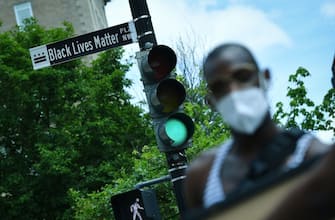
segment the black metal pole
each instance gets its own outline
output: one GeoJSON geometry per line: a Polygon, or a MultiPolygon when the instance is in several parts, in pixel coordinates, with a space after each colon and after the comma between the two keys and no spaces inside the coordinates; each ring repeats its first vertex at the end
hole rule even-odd
{"type": "MultiPolygon", "coordinates": [[[[157,42],[152,24],[150,15],[146,0],[129,0],[132,15],[137,33],[139,46],[141,51],[148,49],[147,45],[157,46],[157,42]]],[[[185,212],[185,205],[182,187],[185,176],[184,172],[187,166],[187,162],[184,151],[178,151],[176,152],[170,152],[166,153],[167,162],[169,167],[169,171],[175,194],[178,208],[181,215],[185,212]]]]}
{"type": "Polygon", "coordinates": [[[165,175],[167,176],[163,176],[158,178],[143,182],[141,182],[135,185],[135,188],[138,189],[139,189],[149,186],[163,182],[172,180],[170,175],[165,175]]]}
{"type": "Polygon", "coordinates": [[[138,41],[140,48],[141,51],[145,50],[145,47],[146,43],[150,43],[154,46],[158,45],[157,44],[156,38],[154,32],[151,20],[151,18],[146,1],[147,0],[129,0],[129,2],[134,22],[138,37],[138,41]]]}
{"type": "Polygon", "coordinates": [[[186,209],[183,190],[183,185],[185,177],[185,171],[187,167],[187,159],[184,150],[181,151],[171,152],[166,153],[167,160],[169,168],[169,172],[171,177],[171,181],[173,185],[177,203],[180,212],[180,216],[184,216],[183,215],[186,209]]]}

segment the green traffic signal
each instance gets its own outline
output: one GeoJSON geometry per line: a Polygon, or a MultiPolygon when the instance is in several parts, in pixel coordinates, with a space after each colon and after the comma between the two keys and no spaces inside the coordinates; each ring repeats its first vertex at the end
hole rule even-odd
{"type": "Polygon", "coordinates": [[[191,118],[185,114],[181,112],[177,112],[169,116],[165,121],[161,121],[160,126],[158,132],[158,136],[161,141],[166,145],[165,151],[171,151],[176,150],[181,147],[186,147],[185,145],[193,134],[194,132],[194,124],[191,118]]]}
{"type": "Polygon", "coordinates": [[[171,139],[171,144],[173,147],[177,147],[185,142],[187,138],[187,129],[183,122],[182,122],[179,120],[173,118],[168,120],[167,121],[165,127],[166,132],[167,136],[171,139]]]}

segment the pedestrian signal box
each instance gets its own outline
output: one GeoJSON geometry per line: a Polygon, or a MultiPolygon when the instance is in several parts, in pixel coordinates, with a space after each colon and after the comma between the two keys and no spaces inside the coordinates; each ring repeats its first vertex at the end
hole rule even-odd
{"type": "Polygon", "coordinates": [[[112,196],[111,201],[112,207],[114,214],[116,220],[161,220],[160,214],[156,197],[155,190],[144,190],[136,189],[130,191],[112,196]]]}

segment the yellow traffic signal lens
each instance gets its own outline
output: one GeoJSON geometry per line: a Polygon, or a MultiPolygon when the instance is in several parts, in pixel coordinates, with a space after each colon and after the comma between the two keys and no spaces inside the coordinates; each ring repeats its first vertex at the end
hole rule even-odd
{"type": "Polygon", "coordinates": [[[185,100],[186,94],[184,87],[181,83],[174,79],[167,79],[163,81],[162,81],[157,88],[157,98],[161,107],[162,107],[162,112],[165,113],[169,113],[175,111],[183,102],[185,100]]]}

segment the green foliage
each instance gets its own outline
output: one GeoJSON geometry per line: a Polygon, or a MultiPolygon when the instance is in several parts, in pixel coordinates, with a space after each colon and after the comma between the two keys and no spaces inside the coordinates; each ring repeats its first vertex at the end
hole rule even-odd
{"type": "MultiPolygon", "coordinates": [[[[133,169],[132,152],[136,150],[141,150],[142,146],[153,143],[153,133],[147,116],[143,115],[143,111],[130,103],[130,96],[124,89],[132,83],[124,76],[130,64],[121,64],[123,50],[111,50],[101,54],[99,58],[93,62],[91,66],[87,66],[79,60],[72,61],[64,64],[36,71],[32,70],[28,48],[70,37],[73,33],[72,27],[68,24],[61,28],[47,30],[37,24],[35,20],[27,20],[24,29],[15,29],[0,34],[0,114],[0,191],[1,195],[0,202],[0,219],[72,219],[79,213],[89,211],[78,206],[78,210],[73,209],[79,200],[75,200],[75,195],[83,195],[94,198],[95,192],[125,176],[120,170],[127,174],[133,169]]],[[[96,201],[96,207],[106,203],[102,200],[96,201]]],[[[102,205],[93,212],[99,212],[104,209],[102,205]]]]}
{"type": "Polygon", "coordinates": [[[307,97],[308,92],[306,88],[303,79],[310,76],[310,72],[302,67],[299,67],[296,72],[289,77],[289,81],[290,85],[287,89],[287,96],[290,99],[289,104],[289,109],[285,111],[284,105],[281,101],[276,104],[277,109],[273,117],[277,122],[281,124],[285,127],[299,127],[303,129],[310,130],[334,130],[332,123],[332,119],[334,116],[334,104],[335,93],[334,89],[330,89],[324,97],[322,102],[317,106],[311,99],[307,97]]]}
{"type": "MultiPolygon", "coordinates": [[[[75,205],[75,219],[109,219],[113,218],[110,202],[111,196],[134,189],[136,184],[145,181],[164,176],[168,173],[165,160],[165,155],[158,151],[157,147],[152,147],[144,146],[141,152],[134,151],[132,155],[132,159],[134,163],[133,169],[129,172],[124,169],[119,169],[119,178],[114,180],[112,184],[108,184],[99,191],[88,194],[82,194],[78,191],[72,189],[70,193],[75,205]]],[[[173,216],[177,213],[176,202],[172,193],[172,187],[171,183],[163,183],[152,187],[155,189],[160,206],[160,210],[165,219],[170,219],[169,216],[173,216]]]]}
{"type": "MultiPolygon", "coordinates": [[[[0,166],[1,178],[0,186],[1,192],[11,195],[1,199],[0,207],[1,219],[20,219],[53,218],[61,215],[67,205],[65,186],[70,183],[73,176],[66,165],[71,163],[74,156],[71,147],[69,151],[61,148],[57,148],[60,143],[46,141],[56,120],[57,115],[63,107],[63,85],[67,80],[67,76],[73,74],[64,66],[53,69],[47,69],[36,72],[32,71],[28,48],[39,44],[37,40],[46,41],[44,36],[49,35],[49,41],[54,41],[66,36],[70,36],[72,32],[60,29],[44,30],[32,20],[27,23],[26,29],[20,31],[16,29],[0,34],[0,90],[1,94],[0,101],[0,145],[1,151],[0,158],[1,162],[0,166]],[[56,159],[59,159],[58,165],[56,159]]],[[[80,60],[66,66],[74,68],[79,65],[80,60]]]]}

